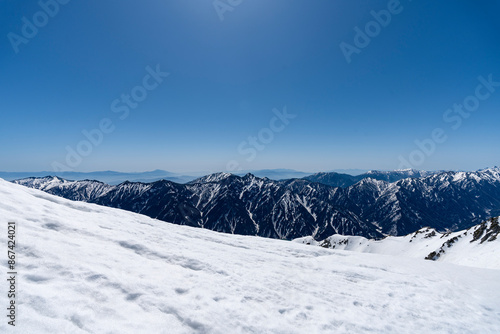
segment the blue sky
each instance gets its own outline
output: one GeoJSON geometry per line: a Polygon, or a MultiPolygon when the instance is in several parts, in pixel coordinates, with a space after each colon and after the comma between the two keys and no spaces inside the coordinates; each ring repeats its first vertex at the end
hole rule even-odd
{"type": "Polygon", "coordinates": [[[1,113],[0,137],[2,141],[0,171],[35,171],[62,168],[78,171],[110,170],[137,171],[160,169],[180,172],[275,168],[290,168],[307,171],[326,171],[340,168],[385,169],[412,167],[419,169],[477,169],[500,164],[500,87],[480,88],[483,99],[474,99],[480,78],[500,83],[499,5],[494,0],[469,2],[418,0],[385,1],[269,0],[193,0],[163,1],[157,0],[59,1],[56,9],[54,0],[30,1],[2,0],[0,4],[2,18],[0,27],[1,113]],[[373,37],[347,59],[340,46],[342,42],[355,47],[356,27],[373,37]],[[120,98],[133,92],[140,99],[122,120],[116,108],[128,106],[120,98]],[[461,105],[465,99],[472,105],[467,117],[446,111],[456,103],[461,105]],[[170,73],[156,82],[147,69],[170,73]],[[284,110],[294,118],[275,119],[284,110]],[[95,135],[93,143],[83,134],[84,130],[95,135]],[[105,134],[99,127],[102,120],[108,121],[105,134]],[[378,14],[384,24],[376,23],[372,11],[378,14]],[[441,129],[439,140],[431,135],[437,129],[441,129]],[[382,10],[390,13],[390,23],[384,16],[382,10]],[[37,30],[36,34],[28,29],[32,23],[37,30]],[[151,89],[144,89],[144,79],[151,89]]]}

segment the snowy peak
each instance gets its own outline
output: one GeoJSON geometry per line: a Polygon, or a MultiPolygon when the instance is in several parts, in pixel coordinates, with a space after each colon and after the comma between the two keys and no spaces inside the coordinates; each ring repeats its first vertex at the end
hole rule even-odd
{"type": "Polygon", "coordinates": [[[200,183],[219,182],[228,178],[234,176],[233,174],[224,172],[220,172],[208,175],[196,179],[188,183],[191,184],[200,183]]]}
{"type": "Polygon", "coordinates": [[[61,185],[61,184],[73,182],[68,180],[63,179],[56,176],[47,176],[40,178],[32,177],[24,179],[22,181],[14,181],[14,183],[22,184],[29,187],[44,190],[61,185]]]}
{"type": "Polygon", "coordinates": [[[389,186],[389,182],[382,180],[377,179],[375,178],[367,177],[358,182],[357,185],[359,187],[374,187],[379,189],[383,189],[389,186]]]}
{"type": "Polygon", "coordinates": [[[12,181],[14,183],[28,187],[38,189],[50,193],[55,193],[63,197],[73,200],[84,201],[88,201],[97,196],[102,196],[115,187],[106,184],[99,181],[91,180],[75,181],[67,180],[57,177],[44,177],[42,178],[30,178],[12,181]]]}

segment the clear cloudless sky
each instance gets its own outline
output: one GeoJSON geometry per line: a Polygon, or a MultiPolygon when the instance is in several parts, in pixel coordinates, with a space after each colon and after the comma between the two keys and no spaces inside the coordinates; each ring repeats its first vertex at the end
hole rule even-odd
{"type": "Polygon", "coordinates": [[[400,157],[412,160],[416,169],[458,169],[471,170],[500,165],[500,86],[454,129],[455,122],[447,122],[442,118],[448,108],[475,94],[479,75],[500,82],[500,6],[497,1],[400,0],[400,14],[392,15],[391,22],[374,33],[368,45],[352,55],[349,64],[339,46],[343,42],[354,46],[355,26],[363,30],[374,18],[371,13],[386,9],[392,1],[364,0],[222,0],[215,2],[223,12],[221,20],[212,0],[71,0],[45,21],[39,1],[0,0],[0,109],[1,171],[30,171],[53,170],[55,161],[76,171],[114,170],[135,171],[162,169],[178,172],[225,171],[230,160],[243,169],[288,168],[312,172],[348,168],[392,170],[400,167],[400,157]],[[111,107],[111,103],[142,83],[148,67],[155,68],[171,74],[123,119],[111,107]],[[82,131],[93,131],[104,118],[110,119],[115,129],[88,151],[82,131]],[[270,134],[269,127],[274,116],[273,109],[296,115],[281,131],[270,134]],[[442,128],[447,140],[427,146],[428,152],[422,153],[415,140],[427,142],[435,128],[442,128]],[[30,32],[25,26],[27,21],[40,24],[36,34],[13,47],[12,36],[30,32]],[[82,153],[78,162],[67,163],[68,149],[76,151],[79,146],[82,153]],[[253,149],[248,136],[257,137],[259,150],[253,149]]]}

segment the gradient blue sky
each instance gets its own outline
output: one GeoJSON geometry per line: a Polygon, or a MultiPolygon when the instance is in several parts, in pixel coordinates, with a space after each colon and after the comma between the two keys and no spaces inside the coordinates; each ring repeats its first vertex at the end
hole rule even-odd
{"type": "Polygon", "coordinates": [[[67,146],[75,148],[84,138],[82,131],[97,128],[102,118],[110,118],[115,127],[73,170],[80,171],[108,170],[137,171],[160,169],[181,172],[226,170],[227,161],[235,160],[242,169],[289,168],[306,171],[325,171],[339,168],[394,169],[399,167],[399,155],[408,158],[418,148],[414,141],[429,138],[434,128],[442,128],[448,137],[415,168],[422,169],[477,169],[500,164],[500,87],[455,130],[442,119],[446,110],[475,92],[479,75],[500,81],[500,7],[497,1],[401,1],[402,10],[348,64],[338,45],[342,42],[353,44],[356,26],[362,28],[373,19],[369,11],[386,9],[390,1],[316,0],[244,0],[220,20],[211,0],[144,0],[70,1],[31,38],[15,52],[8,37],[9,32],[22,35],[23,17],[33,22],[33,17],[41,8],[37,1],[2,0],[0,4],[2,18],[0,27],[1,109],[0,137],[2,141],[0,171],[51,171],[54,160],[65,164],[67,146]],[[124,121],[109,108],[112,102],[142,82],[147,66],[157,66],[170,74],[124,121]],[[239,154],[238,147],[241,143],[268,126],[275,108],[284,108],[296,117],[249,162],[250,154],[239,154]]]}

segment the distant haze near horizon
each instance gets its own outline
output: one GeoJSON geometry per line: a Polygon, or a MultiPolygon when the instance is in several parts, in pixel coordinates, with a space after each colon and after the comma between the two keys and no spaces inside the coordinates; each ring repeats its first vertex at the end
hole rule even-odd
{"type": "Polygon", "coordinates": [[[192,0],[96,1],[1,1],[0,54],[2,73],[1,171],[40,171],[153,170],[159,167],[181,173],[273,169],[284,166],[299,171],[327,171],[345,168],[392,170],[408,167],[425,170],[475,170],[500,164],[500,130],[500,44],[498,40],[500,5],[498,1],[480,0],[474,2],[389,0],[357,1],[282,0],[224,1],[231,8],[222,12],[214,4],[222,2],[192,0]]]}
{"type": "MultiPolygon", "coordinates": [[[[188,182],[202,176],[221,172],[202,171],[190,173],[179,173],[158,169],[153,171],[137,172],[102,171],[82,172],[75,172],[67,171],[63,172],[45,171],[12,172],[0,171],[0,178],[10,181],[20,179],[32,177],[57,176],[66,179],[76,180],[93,179],[112,184],[117,184],[124,181],[139,182],[151,182],[162,179],[165,179],[179,183],[183,183],[188,182]]],[[[234,171],[233,174],[240,175],[244,175],[250,173],[260,177],[265,177],[278,180],[281,179],[300,178],[314,174],[311,172],[305,172],[288,169],[266,169],[262,170],[248,170],[234,171]]],[[[352,175],[361,174],[359,170],[352,170],[352,175]]]]}
{"type": "MultiPolygon", "coordinates": [[[[235,174],[242,174],[258,172],[283,173],[301,173],[309,175],[317,173],[328,173],[332,172],[342,174],[357,175],[372,171],[388,172],[405,169],[378,169],[374,168],[370,169],[333,169],[309,171],[281,168],[270,168],[250,170],[237,170],[233,171],[221,170],[209,170],[181,171],[163,169],[157,168],[159,169],[141,171],[137,170],[113,170],[109,169],[103,170],[92,170],[88,171],[76,170],[58,171],[42,170],[38,171],[32,170],[10,171],[4,170],[0,170],[0,173],[20,173],[25,174],[34,173],[38,174],[43,173],[63,173],[79,173],[83,174],[100,173],[110,173],[133,174],[151,173],[160,172],[168,173],[174,175],[197,175],[201,176],[223,172],[235,174]]],[[[491,166],[486,166],[475,169],[444,169],[444,168],[429,170],[431,169],[411,168],[420,171],[470,171],[474,171],[496,167],[496,165],[491,166]]]]}
{"type": "MultiPolygon", "coordinates": [[[[102,171],[82,172],[74,172],[68,171],[64,172],[44,171],[18,172],[12,172],[0,171],[0,178],[10,181],[34,177],[56,176],[68,180],[95,180],[114,185],[127,181],[134,182],[146,182],[144,183],[154,182],[163,179],[179,183],[186,183],[203,176],[219,173],[224,171],[208,172],[178,173],[159,169],[151,171],[139,172],[102,171]]],[[[261,178],[265,177],[274,180],[280,180],[300,178],[310,179],[307,177],[319,174],[336,173],[340,175],[360,176],[366,173],[373,172],[389,173],[395,171],[366,170],[354,169],[343,169],[327,171],[311,172],[306,172],[289,169],[266,169],[262,170],[244,170],[232,172],[232,174],[243,176],[249,173],[261,178]]],[[[423,172],[439,172],[437,171],[422,171],[423,172]]]]}

